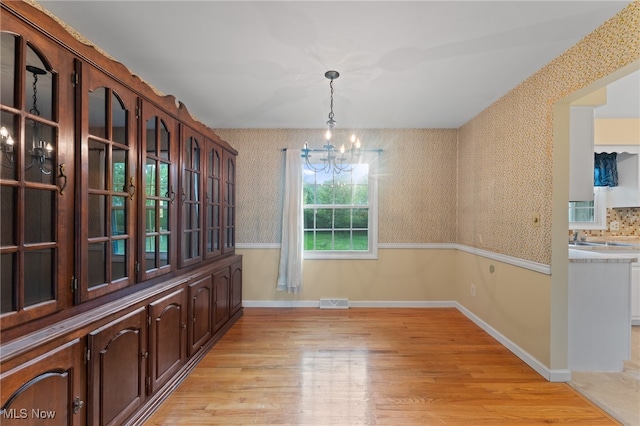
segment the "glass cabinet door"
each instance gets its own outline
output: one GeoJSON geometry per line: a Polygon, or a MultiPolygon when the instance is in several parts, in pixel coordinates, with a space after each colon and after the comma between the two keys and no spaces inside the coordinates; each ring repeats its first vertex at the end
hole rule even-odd
{"type": "Polygon", "coordinates": [[[205,254],[205,258],[211,258],[222,254],[222,193],[221,185],[222,179],[222,149],[211,141],[207,141],[206,146],[206,166],[205,171],[206,175],[205,216],[206,237],[205,254]]]}
{"type": "Polygon", "coordinates": [[[174,119],[149,103],[141,102],[141,115],[139,121],[142,135],[140,148],[143,154],[142,186],[141,191],[142,201],[140,206],[142,210],[141,219],[143,232],[142,245],[139,256],[141,279],[143,280],[167,273],[175,269],[177,257],[177,246],[176,237],[177,221],[176,186],[175,169],[177,160],[176,139],[176,123],[174,119]]]}
{"type": "Polygon", "coordinates": [[[73,205],[73,193],[67,186],[72,167],[68,153],[73,147],[73,140],[68,132],[60,130],[66,125],[73,129],[73,119],[58,113],[72,102],[72,96],[66,96],[70,84],[59,73],[71,73],[72,63],[53,45],[31,34],[16,35],[16,32],[1,32],[1,75],[2,87],[0,98],[0,262],[0,316],[3,329],[62,309],[69,300],[70,269],[74,258],[68,255],[72,227],[67,218],[73,205]]]}
{"type": "Polygon", "coordinates": [[[186,126],[182,126],[181,197],[181,210],[180,221],[182,234],[181,247],[181,266],[185,266],[202,261],[203,234],[202,219],[202,190],[203,168],[202,164],[203,140],[201,135],[195,133],[186,126]]]}
{"type": "Polygon", "coordinates": [[[131,117],[138,101],[134,94],[104,74],[90,66],[78,62],[76,66],[81,83],[78,87],[81,109],[81,143],[79,156],[82,162],[80,186],[80,202],[84,207],[80,219],[80,232],[82,236],[78,258],[83,260],[78,264],[79,290],[76,294],[77,301],[86,301],[135,283],[134,263],[135,259],[135,200],[137,195],[135,136],[135,124],[131,117]]]}
{"type": "Polygon", "coordinates": [[[224,167],[224,216],[223,220],[224,224],[224,245],[223,252],[228,253],[233,252],[235,248],[235,187],[236,183],[235,156],[225,151],[223,155],[224,167]]]}

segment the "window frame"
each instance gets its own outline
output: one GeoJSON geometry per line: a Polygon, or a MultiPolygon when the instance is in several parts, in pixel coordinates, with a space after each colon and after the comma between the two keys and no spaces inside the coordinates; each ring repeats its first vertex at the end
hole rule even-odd
{"type": "MultiPolygon", "coordinates": [[[[352,209],[365,208],[369,209],[368,220],[368,250],[308,250],[304,249],[305,228],[303,224],[302,236],[303,240],[303,260],[342,260],[365,259],[378,259],[378,163],[379,151],[371,153],[362,153],[359,159],[360,164],[365,161],[369,166],[368,177],[367,181],[368,185],[368,205],[359,205],[355,204],[345,205],[343,207],[352,209]]],[[[301,198],[303,215],[306,207],[304,197],[301,198]]],[[[326,208],[334,208],[335,204],[325,204],[326,208]]],[[[303,174],[305,173],[306,165],[303,161],[303,174]]],[[[332,230],[341,230],[342,228],[331,227],[332,230]]],[[[320,205],[314,205],[316,209],[320,205]]]]}
{"type": "MultiPolygon", "coordinates": [[[[594,209],[594,221],[585,222],[583,221],[569,221],[569,230],[607,230],[607,187],[594,187],[593,207],[594,209]]],[[[569,211],[571,208],[569,205],[569,211]]]]}

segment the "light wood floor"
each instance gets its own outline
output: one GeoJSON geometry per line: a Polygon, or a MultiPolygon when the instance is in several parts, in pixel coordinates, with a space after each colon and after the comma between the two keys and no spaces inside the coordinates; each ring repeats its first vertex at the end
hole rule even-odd
{"type": "Polygon", "coordinates": [[[614,425],[618,423],[568,385],[547,381],[455,309],[359,309],[339,310],[300,309],[250,309],[202,361],[148,421],[147,425],[244,425],[267,424],[312,425],[527,425],[558,423],[581,425],[614,425]]]}

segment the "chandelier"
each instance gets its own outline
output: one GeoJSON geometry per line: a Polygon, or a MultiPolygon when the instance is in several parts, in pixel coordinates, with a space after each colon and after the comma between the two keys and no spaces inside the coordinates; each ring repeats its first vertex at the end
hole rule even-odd
{"type": "Polygon", "coordinates": [[[305,142],[301,157],[305,160],[306,167],[315,172],[332,173],[348,172],[352,171],[358,157],[362,151],[360,140],[353,133],[347,148],[343,143],[338,150],[333,143],[333,129],[337,123],[334,119],[333,104],[333,93],[334,95],[333,81],[338,78],[340,74],[337,71],[331,70],[324,74],[326,78],[330,80],[330,110],[327,123],[328,128],[325,134],[325,143],[322,149],[315,149],[309,148],[309,144],[305,142]],[[311,161],[312,152],[317,152],[319,156],[319,161],[311,161]]]}
{"type": "MultiPolygon", "coordinates": [[[[52,173],[52,169],[46,167],[46,162],[52,159],[53,148],[51,144],[43,140],[41,136],[42,131],[41,126],[37,121],[31,119],[32,131],[32,146],[28,153],[31,158],[29,164],[26,165],[25,170],[29,170],[36,164],[39,170],[42,174],[49,175],[52,173]]],[[[15,141],[7,128],[3,126],[0,129],[0,149],[9,163],[9,168],[13,168],[15,159],[14,147],[15,141]]],[[[40,115],[37,105],[37,89],[38,75],[44,75],[47,71],[35,66],[27,65],[26,68],[33,76],[33,84],[32,82],[33,94],[32,98],[33,104],[29,112],[36,116],[40,115]]]]}

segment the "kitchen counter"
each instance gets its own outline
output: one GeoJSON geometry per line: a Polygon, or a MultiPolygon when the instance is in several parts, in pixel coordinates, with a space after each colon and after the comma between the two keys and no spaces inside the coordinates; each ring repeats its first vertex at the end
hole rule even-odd
{"type": "Polygon", "coordinates": [[[579,245],[580,249],[569,248],[569,286],[568,291],[569,311],[569,369],[573,371],[622,371],[624,361],[629,359],[631,346],[631,279],[632,263],[638,261],[638,251],[611,246],[599,247],[579,245]]]}
{"type": "Polygon", "coordinates": [[[637,262],[640,256],[640,250],[634,249],[629,249],[610,246],[602,247],[589,246],[585,248],[582,246],[578,246],[581,248],[569,248],[569,263],[630,263],[637,262]]]}

